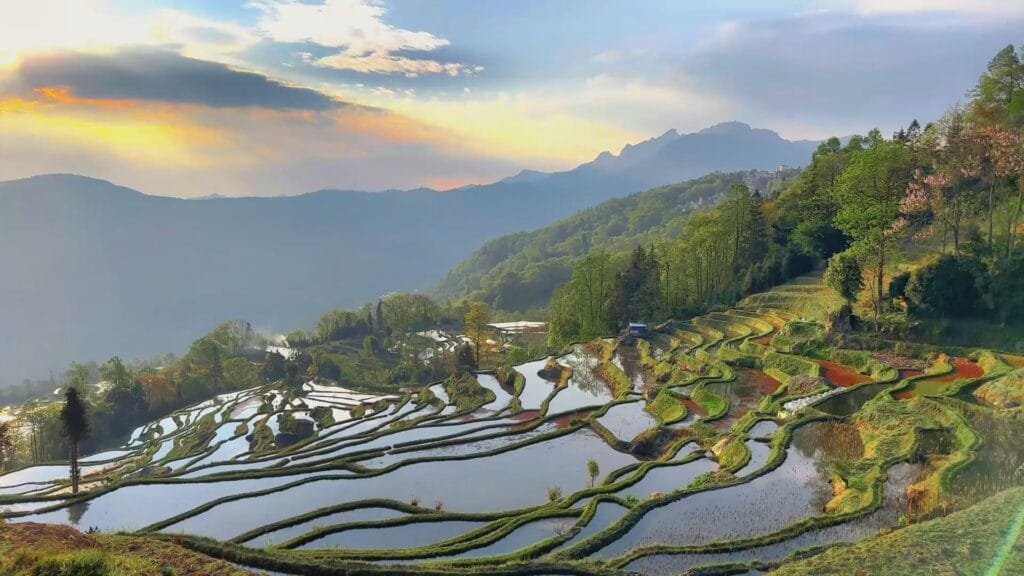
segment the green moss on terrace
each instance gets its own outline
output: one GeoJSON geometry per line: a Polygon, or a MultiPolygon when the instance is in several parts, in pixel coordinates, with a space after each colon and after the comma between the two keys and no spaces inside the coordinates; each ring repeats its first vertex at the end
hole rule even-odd
{"type": "Polygon", "coordinates": [[[691,399],[701,407],[707,413],[705,420],[713,420],[722,417],[728,412],[729,404],[723,397],[707,389],[703,382],[696,385],[691,392],[691,399]]]}
{"type": "Polygon", "coordinates": [[[655,416],[661,425],[671,424],[682,420],[687,417],[688,411],[684,402],[668,389],[662,388],[658,392],[653,401],[647,403],[645,410],[655,416]]]}

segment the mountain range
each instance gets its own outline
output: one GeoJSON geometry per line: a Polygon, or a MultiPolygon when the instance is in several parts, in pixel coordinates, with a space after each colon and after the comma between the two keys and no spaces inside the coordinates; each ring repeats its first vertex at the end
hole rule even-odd
{"type": "Polygon", "coordinates": [[[548,173],[526,170],[502,181],[441,192],[424,188],[405,191],[373,192],[325,190],[294,196],[266,198],[207,197],[199,201],[149,195],[100,180],[73,175],[46,175],[0,183],[0,274],[0,386],[63,369],[71,360],[103,360],[114,354],[133,358],[182,349],[192,340],[225,319],[247,319],[258,329],[276,332],[310,324],[326,309],[359,305],[392,291],[426,289],[436,284],[449,269],[491,238],[544,226],[609,199],[715,172],[804,165],[817,145],[816,141],[787,141],[774,132],[731,121],[690,134],[669,133],[622,149],[617,155],[606,152],[570,171],[548,173]]]}

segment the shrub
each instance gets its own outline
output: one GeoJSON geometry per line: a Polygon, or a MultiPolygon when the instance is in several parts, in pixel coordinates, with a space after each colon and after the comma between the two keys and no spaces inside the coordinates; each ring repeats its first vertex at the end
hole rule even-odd
{"type": "Polygon", "coordinates": [[[825,274],[825,282],[849,303],[856,300],[857,296],[864,287],[863,277],[860,264],[854,256],[846,251],[833,256],[829,261],[825,274]]]}
{"type": "Polygon", "coordinates": [[[325,406],[317,406],[311,410],[310,415],[317,423],[321,429],[331,426],[335,422],[332,410],[325,406]]]}
{"type": "Polygon", "coordinates": [[[713,483],[715,477],[713,472],[707,472],[695,478],[686,488],[692,490],[703,488],[713,483]]]}
{"type": "Polygon", "coordinates": [[[296,420],[294,416],[291,412],[282,412],[277,417],[278,428],[281,433],[294,433],[296,425],[296,420]]]}
{"type": "Polygon", "coordinates": [[[547,492],[549,500],[553,502],[562,499],[562,492],[561,488],[557,486],[547,488],[547,492]]]}
{"type": "Polygon", "coordinates": [[[252,433],[246,437],[249,442],[251,452],[258,454],[269,451],[275,448],[275,436],[271,428],[266,425],[265,421],[260,421],[255,426],[252,433]]]}
{"type": "Polygon", "coordinates": [[[984,276],[980,264],[976,259],[966,257],[959,259],[949,255],[943,255],[913,273],[906,287],[906,294],[914,309],[941,315],[950,314],[960,315],[969,313],[975,310],[979,297],[977,282],[984,276]]]}
{"type": "Polygon", "coordinates": [[[906,290],[911,278],[911,272],[903,272],[893,277],[890,282],[889,287],[889,296],[892,300],[906,297],[906,290]]]}
{"type": "Polygon", "coordinates": [[[486,388],[480,385],[476,378],[472,376],[466,376],[458,378],[450,378],[443,384],[444,388],[450,399],[450,402],[456,406],[459,411],[470,410],[495,400],[495,396],[493,392],[486,388]]]}

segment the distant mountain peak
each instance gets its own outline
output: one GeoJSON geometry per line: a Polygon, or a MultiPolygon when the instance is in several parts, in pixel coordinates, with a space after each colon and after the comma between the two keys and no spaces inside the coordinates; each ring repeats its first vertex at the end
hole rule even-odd
{"type": "Polygon", "coordinates": [[[516,183],[535,182],[550,175],[544,172],[528,169],[524,169],[512,176],[499,181],[505,183],[516,183]]]}
{"type": "Polygon", "coordinates": [[[0,182],[0,192],[11,194],[43,194],[52,196],[63,195],[72,198],[79,198],[87,196],[95,197],[99,195],[114,195],[123,197],[134,196],[144,196],[142,192],[114,184],[106,180],[70,173],[50,173],[2,182],[0,182]]]}
{"type": "Polygon", "coordinates": [[[632,150],[644,147],[650,145],[659,145],[676,139],[680,137],[679,132],[674,128],[668,130],[659,136],[657,137],[650,138],[637,144],[627,143],[622,149],[620,156],[627,153],[632,150]]]}
{"type": "Polygon", "coordinates": [[[752,132],[753,130],[750,125],[739,121],[728,121],[715,124],[699,131],[698,134],[709,134],[734,135],[752,132]]]}

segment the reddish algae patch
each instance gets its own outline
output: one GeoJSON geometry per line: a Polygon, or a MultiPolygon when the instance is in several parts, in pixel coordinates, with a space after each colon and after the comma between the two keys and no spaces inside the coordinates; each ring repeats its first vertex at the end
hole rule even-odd
{"type": "Polygon", "coordinates": [[[905,400],[921,394],[930,395],[940,394],[945,389],[947,385],[962,379],[971,380],[984,376],[984,370],[980,365],[963,358],[950,358],[953,368],[951,372],[942,376],[915,381],[911,387],[892,396],[898,400],[905,400]]]}
{"type": "Polygon", "coordinates": [[[696,414],[700,417],[705,417],[707,414],[698,404],[689,398],[683,398],[682,401],[685,405],[690,413],[696,414]]]}
{"type": "Polygon", "coordinates": [[[758,370],[742,370],[741,373],[762,395],[771,395],[781,386],[781,382],[762,371],[758,370]]]}
{"type": "Polygon", "coordinates": [[[513,424],[508,426],[508,430],[524,430],[533,424],[536,419],[540,417],[540,412],[537,410],[526,410],[516,413],[510,417],[521,422],[518,424],[513,424]]]}
{"type": "Polygon", "coordinates": [[[984,376],[984,370],[980,365],[963,358],[951,358],[951,362],[953,366],[953,371],[934,380],[940,382],[950,383],[960,379],[974,379],[984,376]]]}
{"type": "Polygon", "coordinates": [[[827,361],[817,361],[822,369],[821,375],[827,379],[831,384],[837,387],[846,388],[854,386],[870,381],[870,377],[860,373],[851,367],[827,361]]]}

